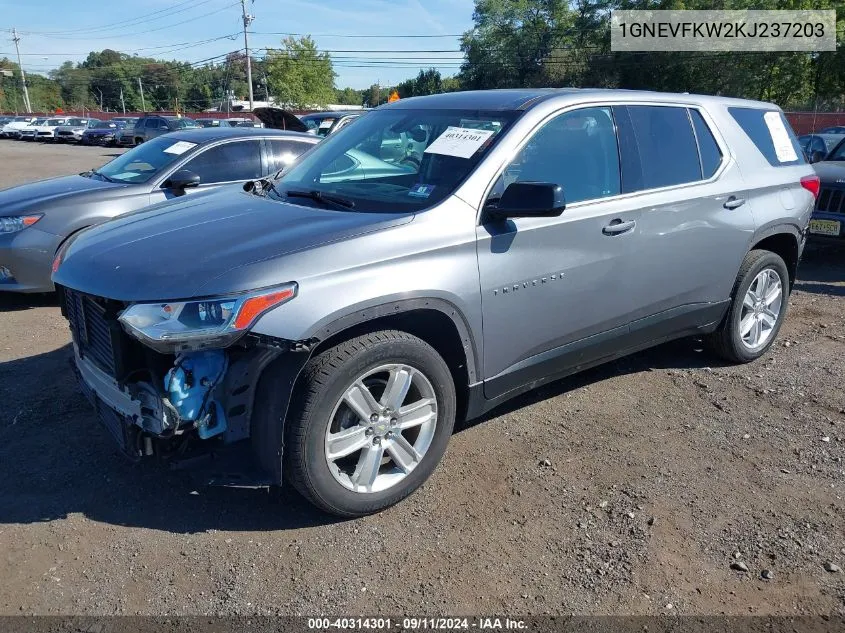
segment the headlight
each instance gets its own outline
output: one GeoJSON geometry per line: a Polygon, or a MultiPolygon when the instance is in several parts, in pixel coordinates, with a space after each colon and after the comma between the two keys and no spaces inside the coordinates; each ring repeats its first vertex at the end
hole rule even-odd
{"type": "Polygon", "coordinates": [[[141,303],[132,305],[119,316],[119,320],[126,332],[157,351],[166,353],[178,351],[225,347],[230,345],[248,331],[257,319],[267,311],[284,303],[296,296],[297,284],[292,282],[284,285],[245,294],[180,302],[141,303]]]}
{"type": "Polygon", "coordinates": [[[43,216],[43,214],[31,214],[33,215],[19,216],[14,216],[0,217],[0,234],[5,233],[12,233],[20,231],[38,222],[43,216]]]}

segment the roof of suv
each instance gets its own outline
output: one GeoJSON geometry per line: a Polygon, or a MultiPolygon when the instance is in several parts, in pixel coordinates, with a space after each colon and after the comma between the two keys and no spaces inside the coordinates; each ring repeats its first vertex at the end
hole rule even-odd
{"type": "Polygon", "coordinates": [[[230,127],[189,128],[168,133],[168,137],[177,137],[182,140],[199,144],[220,139],[236,137],[242,138],[275,136],[284,137],[294,137],[307,140],[311,142],[317,142],[321,139],[311,134],[266,128],[250,128],[237,126],[230,127]]]}
{"type": "Polygon", "coordinates": [[[682,101],[698,103],[719,103],[725,105],[766,107],[771,108],[771,104],[762,102],[716,96],[616,89],[570,88],[536,88],[534,89],[503,89],[455,92],[402,99],[379,107],[394,109],[414,108],[429,109],[452,109],[505,110],[525,110],[556,97],[571,97],[575,95],[589,99],[597,98],[630,100],[640,98],[646,98],[650,101],[682,101]]]}

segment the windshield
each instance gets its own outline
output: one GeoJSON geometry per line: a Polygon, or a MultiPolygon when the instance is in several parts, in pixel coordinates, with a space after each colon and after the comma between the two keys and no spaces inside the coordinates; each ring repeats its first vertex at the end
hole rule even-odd
{"type": "Polygon", "coordinates": [[[191,119],[185,118],[180,118],[178,119],[172,120],[169,122],[172,129],[177,129],[194,128],[201,127],[191,119]]]}
{"type": "Polygon", "coordinates": [[[474,110],[425,110],[389,109],[374,112],[329,137],[314,148],[301,161],[279,179],[268,196],[304,206],[320,206],[320,201],[294,194],[288,197],[288,192],[315,192],[343,198],[354,204],[354,211],[411,212],[432,206],[450,195],[479,162],[519,113],[515,112],[482,112],[474,110]]]}
{"type": "Polygon", "coordinates": [[[64,124],[64,120],[60,119],[50,119],[46,121],[46,125],[54,126],[58,126],[64,124]]]}
{"type": "Polygon", "coordinates": [[[101,167],[98,172],[113,181],[124,183],[144,183],[156,176],[164,168],[175,162],[184,153],[194,148],[197,144],[162,136],[146,142],[128,151],[101,167]]]}
{"type": "Polygon", "coordinates": [[[833,149],[831,153],[825,160],[832,161],[845,161],[845,139],[843,139],[836,148],[833,149]]]}
{"type": "Polygon", "coordinates": [[[117,127],[117,124],[111,121],[97,121],[92,127],[96,129],[107,128],[113,128],[117,127]]]}
{"type": "Polygon", "coordinates": [[[29,125],[34,126],[43,125],[46,123],[47,119],[43,118],[37,118],[29,125]]]}
{"type": "Polygon", "coordinates": [[[73,126],[84,126],[88,123],[86,119],[72,118],[67,121],[66,125],[73,126]]]}

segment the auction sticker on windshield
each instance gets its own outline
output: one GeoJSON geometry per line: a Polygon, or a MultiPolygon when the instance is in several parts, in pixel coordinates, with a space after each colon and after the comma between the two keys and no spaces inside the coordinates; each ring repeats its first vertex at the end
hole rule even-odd
{"type": "Polygon", "coordinates": [[[196,146],[196,143],[192,143],[184,141],[179,141],[168,147],[164,149],[163,152],[178,155],[182,154],[196,146]]]}
{"type": "Polygon", "coordinates": [[[323,119],[320,123],[318,127],[320,128],[318,129],[327,129],[331,127],[334,121],[333,119],[323,119]]]}
{"type": "Polygon", "coordinates": [[[466,158],[470,158],[495,132],[491,130],[482,130],[450,126],[423,151],[429,153],[466,158]]]}
{"type": "Polygon", "coordinates": [[[782,119],[779,112],[770,111],[764,114],[764,120],[769,130],[773,143],[777,159],[781,162],[789,162],[796,161],[798,158],[782,119]]]}

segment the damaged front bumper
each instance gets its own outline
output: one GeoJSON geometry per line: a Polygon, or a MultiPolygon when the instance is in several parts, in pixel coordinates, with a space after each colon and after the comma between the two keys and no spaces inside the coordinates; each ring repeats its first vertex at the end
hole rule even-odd
{"type": "MultiPolygon", "coordinates": [[[[143,367],[130,368],[128,376],[136,380],[119,380],[105,370],[96,353],[86,352],[86,345],[78,341],[75,332],[72,364],[82,391],[95,408],[98,419],[117,443],[122,453],[134,462],[154,456],[167,461],[172,468],[190,471],[205,484],[247,487],[281,485],[281,447],[267,447],[264,438],[279,435],[255,426],[267,423],[259,416],[253,416],[257,388],[265,369],[272,364],[284,366],[283,374],[294,378],[273,387],[274,397],[284,399],[286,410],[296,376],[307,360],[308,354],[292,350],[286,341],[247,340],[236,348],[185,353],[172,357],[172,365],[166,373],[143,367]]],[[[162,356],[146,350],[146,356],[162,356]]]]}

